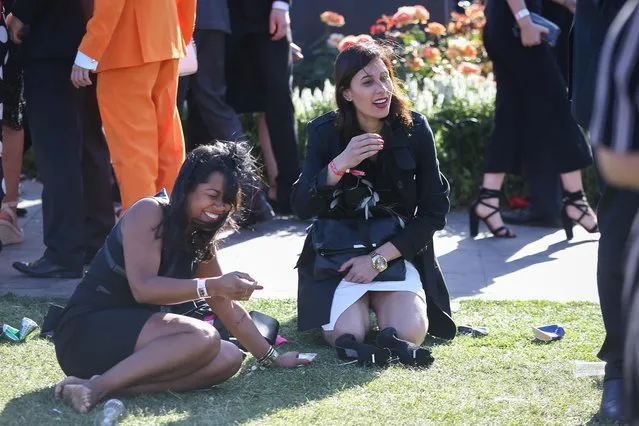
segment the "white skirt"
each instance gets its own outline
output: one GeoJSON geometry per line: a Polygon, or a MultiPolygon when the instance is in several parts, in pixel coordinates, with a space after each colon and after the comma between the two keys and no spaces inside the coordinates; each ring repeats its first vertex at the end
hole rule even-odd
{"type": "Polygon", "coordinates": [[[360,284],[342,280],[335,291],[331,307],[330,322],[322,326],[324,331],[332,331],[338,319],[342,313],[369,291],[403,291],[412,292],[416,294],[426,302],[426,297],[418,271],[410,262],[404,261],[406,265],[406,277],[404,281],[376,281],[366,284],[360,284]]]}

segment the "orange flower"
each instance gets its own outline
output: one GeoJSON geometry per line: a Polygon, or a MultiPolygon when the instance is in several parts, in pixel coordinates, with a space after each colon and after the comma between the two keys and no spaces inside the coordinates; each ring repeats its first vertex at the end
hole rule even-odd
{"type": "Polygon", "coordinates": [[[446,27],[443,25],[437,22],[432,22],[427,25],[427,32],[437,36],[442,36],[446,34],[446,27]]]}
{"type": "Polygon", "coordinates": [[[414,5],[415,13],[414,15],[417,20],[422,23],[426,23],[430,18],[430,14],[428,10],[422,5],[414,5]]]}
{"type": "Polygon", "coordinates": [[[357,36],[353,35],[349,35],[343,38],[339,43],[337,47],[339,52],[341,52],[356,44],[362,44],[368,42],[374,42],[373,38],[367,34],[361,34],[357,36]]]}
{"type": "Polygon", "coordinates": [[[410,70],[415,71],[417,71],[425,66],[425,63],[422,58],[416,57],[413,56],[409,61],[408,59],[406,63],[410,70]]]}
{"type": "Polygon", "coordinates": [[[337,27],[341,27],[345,24],[345,20],[344,16],[332,11],[324,11],[320,16],[321,21],[329,26],[337,27]]]}
{"type": "Polygon", "coordinates": [[[475,58],[477,55],[477,49],[472,44],[468,44],[464,49],[463,52],[463,56],[469,58],[475,58]]]}
{"type": "Polygon", "coordinates": [[[469,50],[469,46],[472,47],[472,46],[468,40],[462,37],[457,37],[448,41],[448,47],[446,52],[446,56],[451,60],[459,57],[467,56],[466,55],[467,50],[469,50]]]}
{"type": "Polygon", "coordinates": [[[392,19],[394,24],[399,27],[409,24],[419,22],[419,19],[417,17],[417,12],[415,6],[403,6],[398,8],[397,12],[393,15],[392,19]]]}
{"type": "Polygon", "coordinates": [[[465,9],[465,15],[471,18],[476,18],[484,15],[484,6],[480,4],[475,3],[470,5],[465,9]]]}
{"type": "Polygon", "coordinates": [[[470,74],[480,74],[481,72],[481,67],[478,65],[467,62],[462,62],[457,68],[457,70],[463,74],[469,75],[470,74]]]}
{"type": "Polygon", "coordinates": [[[382,15],[370,29],[370,33],[374,35],[377,34],[381,34],[385,32],[390,30],[393,26],[393,22],[392,17],[386,16],[387,15],[382,15]]]}
{"type": "Polygon", "coordinates": [[[448,33],[451,34],[455,34],[459,32],[463,26],[461,22],[453,21],[451,21],[448,25],[448,33]]]}
{"type": "Polygon", "coordinates": [[[434,47],[426,47],[422,50],[421,55],[430,63],[436,63],[440,61],[441,59],[441,52],[438,48],[434,47]]]}
{"type": "Polygon", "coordinates": [[[452,13],[451,11],[451,17],[453,21],[458,22],[464,23],[465,22],[468,20],[467,16],[464,14],[458,13],[453,11],[452,13]]]}

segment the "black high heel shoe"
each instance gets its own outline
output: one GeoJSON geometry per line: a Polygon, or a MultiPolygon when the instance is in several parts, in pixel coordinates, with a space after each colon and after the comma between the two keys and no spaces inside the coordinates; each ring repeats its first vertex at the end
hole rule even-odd
{"type": "Polygon", "coordinates": [[[566,234],[567,241],[573,239],[573,226],[575,223],[581,225],[588,233],[595,233],[599,231],[597,223],[589,229],[582,222],[583,218],[589,216],[589,205],[582,189],[578,191],[574,192],[563,191],[562,223],[566,234]],[[571,218],[568,214],[568,206],[576,207],[581,213],[580,217],[576,220],[571,218]]]}
{"type": "Polygon", "coordinates": [[[398,359],[401,364],[409,366],[413,366],[428,367],[433,363],[434,359],[432,356],[431,349],[427,347],[422,347],[407,341],[400,339],[397,335],[396,329],[389,327],[381,330],[376,339],[376,346],[386,348],[391,351],[392,355],[398,359]]]}
{"type": "Polygon", "coordinates": [[[337,352],[338,358],[345,360],[357,360],[358,364],[363,365],[378,365],[382,366],[387,365],[391,357],[391,353],[389,349],[383,348],[379,348],[375,346],[357,342],[353,334],[344,334],[335,339],[335,348],[337,352]]]}
{"type": "Polygon", "coordinates": [[[481,219],[486,225],[494,237],[503,238],[513,238],[517,236],[507,227],[505,225],[493,230],[487,220],[494,215],[500,213],[500,208],[491,205],[483,201],[492,198],[500,198],[502,192],[498,190],[487,189],[480,186],[480,192],[477,200],[469,207],[469,217],[470,233],[471,237],[476,237],[478,233],[479,220],[481,219]],[[476,209],[480,204],[494,210],[485,217],[481,217],[477,214],[476,209]]]}

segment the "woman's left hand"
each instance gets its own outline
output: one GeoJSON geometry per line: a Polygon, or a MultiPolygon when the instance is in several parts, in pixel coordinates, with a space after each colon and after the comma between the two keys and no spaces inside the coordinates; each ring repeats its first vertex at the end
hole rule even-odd
{"type": "Polygon", "coordinates": [[[379,273],[373,266],[372,260],[369,255],[357,256],[359,257],[352,258],[343,264],[338,271],[342,272],[349,271],[345,277],[344,280],[355,283],[366,284],[371,282],[379,273]]]}
{"type": "Polygon", "coordinates": [[[310,360],[298,357],[300,353],[296,352],[288,352],[278,356],[273,362],[273,366],[279,368],[295,368],[301,366],[308,365],[312,363],[310,360]]]}

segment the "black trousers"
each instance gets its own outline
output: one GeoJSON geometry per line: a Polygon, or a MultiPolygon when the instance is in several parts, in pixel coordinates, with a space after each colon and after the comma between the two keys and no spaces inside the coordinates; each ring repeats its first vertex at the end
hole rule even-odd
{"type": "Polygon", "coordinates": [[[275,158],[278,167],[277,188],[278,206],[280,210],[290,210],[290,194],[292,185],[299,175],[299,162],[295,126],[295,117],[291,89],[292,59],[288,37],[274,42],[267,33],[243,34],[234,33],[228,38],[227,52],[241,52],[244,59],[228,64],[229,78],[238,90],[234,90],[234,97],[244,98],[231,101],[238,112],[255,112],[264,111],[275,158]],[[242,90],[245,81],[239,80],[232,74],[236,73],[246,80],[252,73],[257,81],[246,81],[247,87],[256,87],[255,92],[242,90]]]}
{"type": "Polygon", "coordinates": [[[622,310],[622,292],[624,280],[624,271],[626,247],[634,218],[639,208],[639,193],[615,188],[608,186],[604,186],[597,212],[599,228],[601,234],[598,251],[597,280],[599,296],[606,336],[598,357],[607,362],[605,380],[622,378],[625,327],[622,310]]]}
{"type": "MultiPolygon", "coordinates": [[[[225,58],[226,35],[223,31],[211,30],[196,29],[194,33],[194,40],[196,44],[198,64],[198,73],[180,78],[178,89],[178,106],[182,107],[190,90],[189,105],[194,102],[207,132],[207,141],[220,140],[226,140],[233,141],[241,138],[242,132],[239,120],[235,112],[226,101],[225,58]]],[[[187,146],[187,151],[193,150],[194,146],[187,146]]]]}
{"type": "Polygon", "coordinates": [[[46,250],[44,256],[59,265],[75,269],[83,266],[85,254],[100,248],[114,223],[109,153],[101,128],[101,122],[96,97],[95,84],[83,89],[75,89],[69,81],[73,60],[27,60],[24,65],[25,96],[29,107],[29,122],[36,163],[43,186],[42,200],[43,206],[43,231],[46,250]]]}
{"type": "Polygon", "coordinates": [[[639,405],[635,402],[639,401],[639,212],[635,219],[628,249],[627,265],[625,271],[625,280],[623,297],[625,318],[626,318],[627,329],[625,342],[624,365],[624,375],[627,394],[627,406],[630,410],[629,415],[633,424],[639,424],[639,405]]]}

